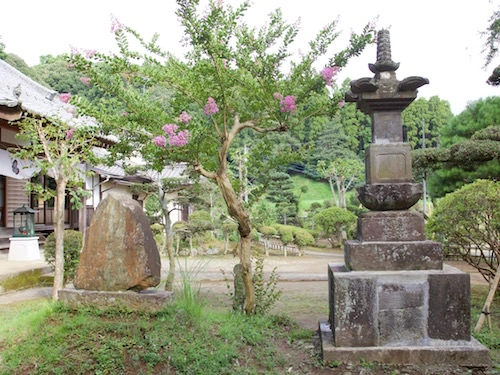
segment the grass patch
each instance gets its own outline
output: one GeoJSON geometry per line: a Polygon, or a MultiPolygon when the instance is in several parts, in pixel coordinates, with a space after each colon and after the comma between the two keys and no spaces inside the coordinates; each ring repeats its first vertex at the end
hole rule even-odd
{"type": "Polygon", "coordinates": [[[286,361],[275,346],[276,341],[293,342],[307,336],[287,318],[270,316],[249,316],[227,312],[223,313],[202,307],[202,318],[195,320],[180,305],[175,304],[158,313],[153,314],[85,309],[77,311],[69,310],[63,304],[33,303],[17,307],[15,312],[2,310],[2,327],[11,326],[10,333],[3,328],[0,343],[0,374],[86,374],[90,373],[101,374],[129,373],[140,374],[276,374],[285,373],[286,361]]]}
{"type": "Polygon", "coordinates": [[[4,291],[20,290],[29,288],[37,286],[51,286],[48,283],[47,278],[43,276],[40,269],[32,270],[20,273],[12,277],[6,279],[1,282],[0,281],[0,285],[4,291]]]}
{"type": "Polygon", "coordinates": [[[292,175],[292,180],[294,181],[295,187],[294,193],[299,197],[299,210],[308,210],[312,203],[318,203],[323,204],[324,201],[329,201],[333,200],[330,188],[327,182],[317,181],[307,178],[301,175],[292,175]],[[304,187],[305,192],[301,192],[304,187]]]}
{"type": "MultiPolygon", "coordinates": [[[[492,367],[497,371],[494,373],[500,373],[500,302],[500,295],[498,291],[491,306],[490,311],[491,329],[488,325],[487,319],[481,331],[474,335],[475,338],[488,348],[489,348],[492,361],[492,367]]],[[[473,285],[471,291],[471,327],[474,328],[478,320],[489,290],[488,286],[484,285],[473,285]]]]}

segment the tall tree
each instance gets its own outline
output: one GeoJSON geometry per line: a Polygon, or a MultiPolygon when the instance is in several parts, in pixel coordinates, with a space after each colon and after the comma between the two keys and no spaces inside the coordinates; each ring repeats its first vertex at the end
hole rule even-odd
{"type": "Polygon", "coordinates": [[[430,169],[438,169],[429,176],[429,189],[433,197],[440,197],[480,178],[495,179],[500,178],[500,165],[498,161],[498,142],[492,140],[488,142],[484,139],[479,139],[483,130],[491,126],[500,124],[500,97],[489,97],[469,104],[466,109],[441,129],[441,148],[429,149],[422,153],[415,153],[415,165],[420,168],[425,164],[430,169]]]}
{"type": "Polygon", "coordinates": [[[360,160],[354,156],[350,158],[338,158],[328,163],[323,160],[319,161],[317,166],[319,174],[328,181],[335,204],[339,207],[345,209],[347,208],[347,201],[346,199],[347,191],[354,188],[355,184],[363,178],[364,167],[360,160]]]}
{"type": "Polygon", "coordinates": [[[276,212],[281,219],[281,223],[287,225],[293,222],[296,218],[298,211],[298,198],[294,192],[294,184],[289,174],[282,172],[275,172],[270,174],[271,178],[267,192],[267,199],[276,205],[276,212]]]}
{"type": "Polygon", "coordinates": [[[311,99],[324,93],[327,85],[332,85],[335,75],[351,57],[359,54],[367,44],[374,41],[374,25],[368,24],[360,34],[352,33],[347,47],[329,58],[320,74],[313,67],[319,58],[331,53],[329,48],[338,35],[335,31],[336,21],[326,25],[310,43],[308,52],[299,57],[292,56],[290,50],[298,32],[298,24],[286,24],[279,9],[271,13],[266,24],[260,28],[251,27],[244,22],[244,16],[251,3],[244,1],[239,7],[226,6],[220,1],[210,1],[207,9],[201,13],[198,0],[177,0],[177,15],[185,31],[186,57],[182,60],[162,51],[156,34],[151,41],[146,41],[134,30],[114,20],[112,27],[120,52],[111,56],[98,53],[73,53],[71,60],[95,84],[121,99],[126,116],[114,115],[102,116],[91,108],[81,105],[117,133],[118,128],[123,139],[121,152],[141,151],[145,158],[151,158],[151,134],[158,146],[165,146],[165,134],[160,134],[161,125],[183,122],[179,114],[187,112],[194,119],[189,124],[190,142],[179,152],[167,152],[155,159],[159,163],[174,159],[190,161],[201,175],[216,182],[226,203],[228,212],[237,221],[240,238],[240,261],[245,288],[244,312],[251,314],[255,310],[255,293],[252,277],[250,243],[252,227],[247,209],[240,199],[230,171],[229,150],[242,131],[249,130],[260,133],[283,132],[308,118],[335,112],[337,100],[331,97],[328,104],[311,99]],[[172,94],[167,108],[148,92],[147,88],[159,86],[169,89],[172,94]],[[144,48],[142,52],[130,52],[130,36],[144,48]],[[139,93],[135,89],[139,83],[146,89],[139,93]]]}
{"type": "Polygon", "coordinates": [[[437,147],[440,143],[440,131],[452,121],[453,115],[448,102],[440,99],[435,95],[428,100],[425,98],[419,98],[410,104],[402,113],[402,122],[406,129],[408,141],[414,149],[422,148],[423,143],[427,147],[437,147]]]}

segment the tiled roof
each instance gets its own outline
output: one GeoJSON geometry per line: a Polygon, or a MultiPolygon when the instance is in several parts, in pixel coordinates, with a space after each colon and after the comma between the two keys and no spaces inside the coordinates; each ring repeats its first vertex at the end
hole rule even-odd
{"type": "MultiPolygon", "coordinates": [[[[74,117],[74,108],[71,104],[64,103],[59,100],[59,94],[55,91],[44,86],[36,82],[13,67],[4,61],[0,59],[0,106],[5,106],[11,108],[19,108],[26,112],[44,117],[54,117],[67,123],[71,126],[98,124],[94,118],[86,117],[74,117]]],[[[149,171],[140,173],[133,176],[127,175],[123,168],[118,165],[110,167],[103,165],[99,165],[93,168],[99,174],[112,178],[127,181],[133,181],[156,180],[159,178],[173,178],[182,176],[186,168],[186,164],[174,164],[176,165],[166,166],[159,177],[157,172],[149,171]]],[[[136,165],[144,165],[144,162],[139,158],[129,161],[129,164],[136,165]]],[[[106,135],[105,139],[112,141],[117,139],[106,135]]],[[[99,154],[106,153],[105,149],[97,149],[99,154]]]]}
{"type": "MultiPolygon", "coordinates": [[[[187,167],[187,163],[177,163],[165,166],[161,173],[151,170],[140,170],[132,176],[126,173],[125,169],[120,164],[122,163],[116,163],[111,166],[100,164],[90,168],[100,175],[105,177],[109,177],[113,179],[117,179],[134,182],[153,181],[158,181],[167,178],[179,178],[186,177],[185,174],[187,167]]],[[[126,164],[132,167],[142,167],[146,165],[143,159],[139,157],[127,159],[126,164]]],[[[94,151],[98,157],[103,158],[108,154],[107,150],[100,148],[95,148],[94,151]]]]}
{"type": "Polygon", "coordinates": [[[60,120],[65,121],[68,125],[76,127],[80,125],[93,125],[97,124],[96,119],[86,116],[81,116],[75,117],[75,108],[71,105],[63,102],[59,100],[59,93],[36,82],[13,67],[4,61],[0,59],[0,105],[12,108],[17,107],[28,113],[49,118],[56,118],[60,120]]]}

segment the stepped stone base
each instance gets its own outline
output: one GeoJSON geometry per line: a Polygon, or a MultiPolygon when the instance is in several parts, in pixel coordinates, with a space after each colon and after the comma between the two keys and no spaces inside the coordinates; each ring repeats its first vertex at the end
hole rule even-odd
{"type": "Polygon", "coordinates": [[[121,292],[98,291],[71,289],[58,290],[58,299],[72,308],[76,309],[82,307],[86,307],[90,306],[101,309],[114,308],[146,312],[156,312],[161,310],[168,306],[173,301],[173,292],[150,290],[145,290],[138,293],[133,291],[121,292]]]}
{"type": "Polygon", "coordinates": [[[485,371],[491,366],[491,362],[488,350],[475,339],[468,342],[461,342],[450,344],[422,346],[404,346],[384,347],[380,346],[368,347],[336,347],[333,342],[333,335],[330,325],[327,320],[320,320],[319,327],[322,355],[326,366],[330,363],[347,364],[360,364],[361,361],[382,363],[392,365],[405,365],[422,368],[422,373],[428,373],[424,370],[431,368],[439,373],[439,369],[447,370],[451,368],[457,369],[457,373],[470,373],[466,371],[474,369],[485,371]]]}

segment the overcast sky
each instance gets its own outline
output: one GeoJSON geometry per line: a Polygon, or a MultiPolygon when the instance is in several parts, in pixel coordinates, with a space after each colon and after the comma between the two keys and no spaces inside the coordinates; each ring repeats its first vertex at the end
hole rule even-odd
{"type": "MultiPolygon", "coordinates": [[[[458,114],[465,108],[468,102],[487,97],[500,95],[500,88],[489,87],[485,82],[494,66],[500,63],[500,56],[488,69],[484,70],[484,56],[481,52],[484,41],[479,34],[486,29],[490,15],[498,8],[499,0],[408,0],[308,0],[304,1],[284,0],[253,0],[247,21],[251,24],[261,25],[270,11],[276,8],[281,8],[286,19],[293,23],[300,17],[301,28],[296,48],[307,51],[307,42],[329,21],[338,18],[343,37],[347,38],[352,30],[360,30],[363,25],[378,16],[378,28],[389,28],[391,33],[392,59],[401,64],[397,72],[398,80],[414,75],[428,78],[431,83],[419,89],[419,96],[428,98],[435,95],[450,102],[453,113],[458,114]]],[[[37,65],[40,55],[68,53],[72,46],[84,49],[94,49],[104,52],[112,51],[114,44],[113,36],[110,32],[110,14],[135,29],[142,35],[148,38],[155,32],[159,32],[161,44],[170,51],[179,51],[182,30],[175,16],[176,2],[172,0],[90,0],[75,2],[64,0],[12,0],[3,2],[0,29],[1,40],[6,46],[6,52],[17,54],[30,65],[37,65]]],[[[340,77],[354,79],[373,76],[367,65],[376,61],[376,49],[373,45],[359,57],[351,61],[340,77]]],[[[239,4],[240,0],[224,0],[233,4],[239,4]]]]}

